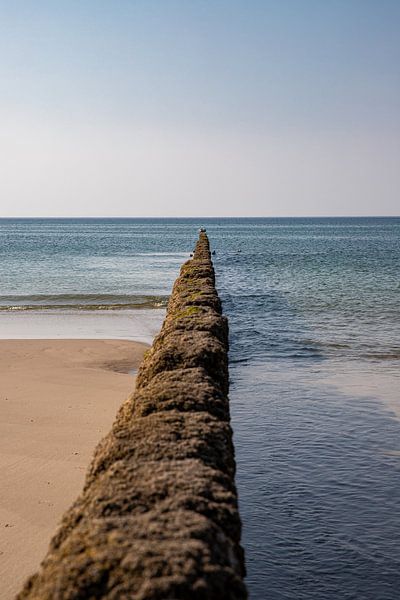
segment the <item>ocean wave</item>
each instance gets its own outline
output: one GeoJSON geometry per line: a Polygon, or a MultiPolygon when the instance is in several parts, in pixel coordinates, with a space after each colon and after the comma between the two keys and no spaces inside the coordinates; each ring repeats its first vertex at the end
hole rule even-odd
{"type": "Polygon", "coordinates": [[[361,355],[364,359],[365,358],[372,360],[383,360],[381,361],[389,360],[387,361],[394,360],[399,360],[400,358],[400,349],[396,349],[392,351],[371,352],[365,353],[361,355]]]}
{"type": "Polygon", "coordinates": [[[0,296],[0,312],[38,311],[39,310],[79,310],[89,311],[108,310],[106,311],[118,310],[150,308],[156,309],[166,307],[168,302],[168,296],[140,295],[87,294],[37,294],[26,296],[0,296]]]}

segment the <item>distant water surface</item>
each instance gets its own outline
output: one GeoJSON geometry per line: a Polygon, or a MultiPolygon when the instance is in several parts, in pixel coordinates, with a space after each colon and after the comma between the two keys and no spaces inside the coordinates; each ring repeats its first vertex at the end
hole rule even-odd
{"type": "Polygon", "coordinates": [[[218,286],[231,331],[231,409],[238,469],[237,476],[248,573],[247,582],[252,599],[335,600],[398,600],[400,585],[400,400],[399,396],[400,322],[400,218],[324,219],[157,219],[0,220],[0,337],[13,337],[10,333],[45,326],[47,338],[53,327],[62,336],[87,337],[108,336],[128,337],[152,336],[161,323],[170,290],[179,268],[192,250],[200,224],[206,226],[213,247],[218,286]]]}

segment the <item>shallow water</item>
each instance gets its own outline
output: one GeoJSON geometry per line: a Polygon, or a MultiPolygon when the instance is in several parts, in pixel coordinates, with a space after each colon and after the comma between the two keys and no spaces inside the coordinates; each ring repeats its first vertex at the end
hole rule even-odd
{"type": "Polygon", "coordinates": [[[326,384],[324,368],[310,367],[302,361],[278,361],[267,366],[261,364],[249,366],[245,373],[232,369],[232,409],[238,465],[238,483],[244,528],[244,543],[247,553],[248,583],[253,598],[349,598],[393,599],[398,597],[400,557],[398,542],[400,531],[399,506],[400,491],[399,468],[399,422],[392,417],[373,396],[362,398],[343,393],[340,388],[326,384]]]}
{"type": "MultiPolygon", "coordinates": [[[[117,330],[131,337],[136,314],[153,314],[149,308],[132,310],[140,298],[166,298],[182,262],[193,248],[199,225],[206,225],[213,248],[218,286],[231,331],[231,410],[238,468],[237,475],[250,594],[253,599],[347,599],[396,600],[400,586],[400,476],[400,409],[398,368],[400,356],[399,282],[400,219],[235,219],[28,221],[0,221],[0,304],[5,309],[0,315],[0,326],[15,316],[32,319],[39,318],[35,310],[12,315],[11,306],[40,305],[42,294],[55,305],[68,299],[72,313],[83,316],[79,303],[86,302],[85,325],[90,331],[90,317],[104,332],[112,321],[100,325],[102,314],[123,318],[117,330]],[[121,311],[117,305],[121,299],[131,306],[121,311]]],[[[47,309],[42,318],[61,314],[56,307],[47,309]]]]}
{"type": "Polygon", "coordinates": [[[67,310],[37,310],[8,313],[0,311],[0,339],[111,339],[134,340],[150,344],[159,331],[165,316],[165,309],[143,309],[139,310],[104,310],[89,311],[67,310]]]}

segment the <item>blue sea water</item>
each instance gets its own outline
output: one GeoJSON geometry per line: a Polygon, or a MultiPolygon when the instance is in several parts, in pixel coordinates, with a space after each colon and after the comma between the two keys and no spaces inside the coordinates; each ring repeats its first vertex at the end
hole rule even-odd
{"type": "Polygon", "coordinates": [[[18,327],[22,316],[26,322],[39,318],[48,322],[57,314],[76,326],[76,315],[91,315],[93,325],[112,315],[109,326],[127,324],[143,314],[159,327],[168,295],[181,265],[192,250],[200,224],[206,226],[215,255],[216,281],[230,325],[231,412],[237,460],[237,476],[250,597],[257,600],[337,600],[398,600],[400,587],[400,400],[399,396],[400,326],[400,218],[329,218],[325,219],[162,219],[0,220],[0,329],[18,327]]]}

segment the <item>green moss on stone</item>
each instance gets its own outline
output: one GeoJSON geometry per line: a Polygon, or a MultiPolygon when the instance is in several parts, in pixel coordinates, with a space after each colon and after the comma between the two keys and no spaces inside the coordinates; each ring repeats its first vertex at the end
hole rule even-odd
{"type": "Polygon", "coordinates": [[[202,310],[201,308],[196,306],[188,306],[188,307],[180,311],[173,316],[176,320],[184,318],[193,316],[203,311],[202,310]]]}

